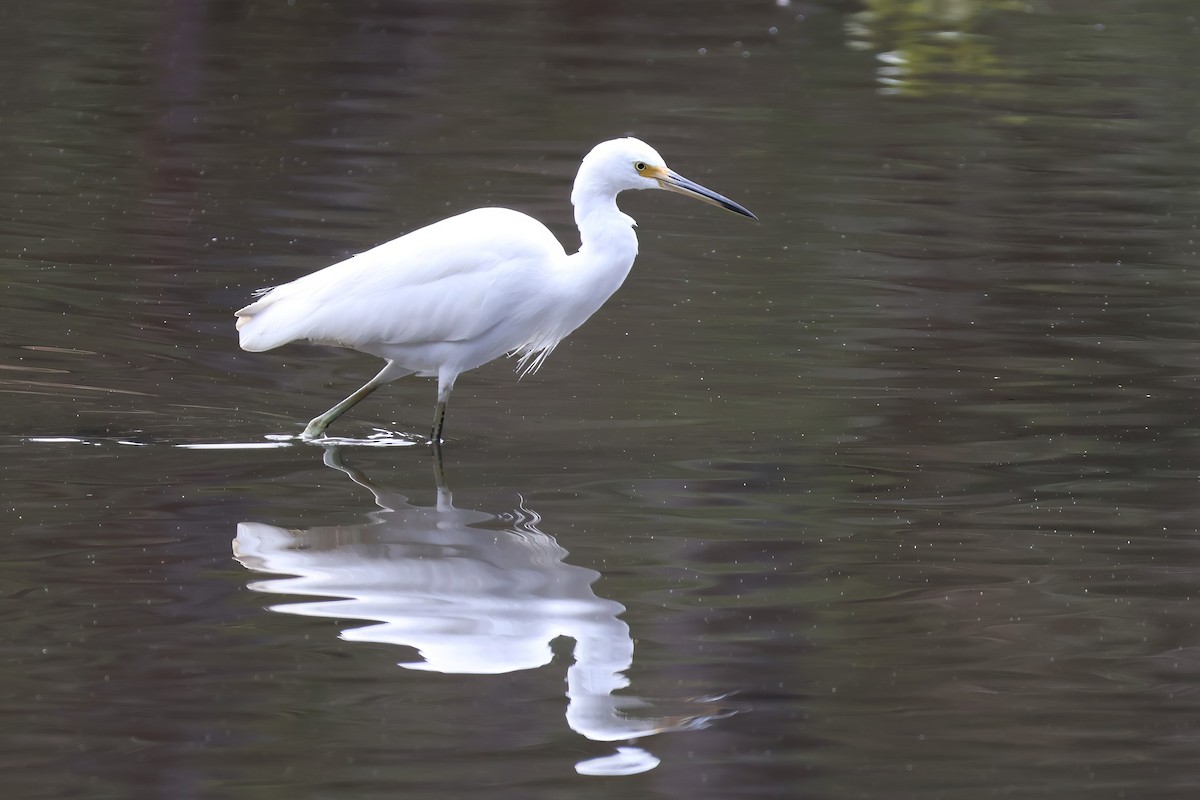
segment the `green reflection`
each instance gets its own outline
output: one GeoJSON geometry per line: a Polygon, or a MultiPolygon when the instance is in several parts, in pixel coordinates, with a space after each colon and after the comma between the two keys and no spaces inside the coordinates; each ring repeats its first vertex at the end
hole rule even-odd
{"type": "Polygon", "coordinates": [[[988,17],[997,13],[1024,10],[1025,4],[1011,0],[867,0],[868,8],[847,17],[846,26],[852,48],[877,51],[881,65],[876,72],[884,93],[914,96],[946,94],[997,95],[1016,74],[1014,68],[996,53],[994,39],[981,31],[988,17]]]}

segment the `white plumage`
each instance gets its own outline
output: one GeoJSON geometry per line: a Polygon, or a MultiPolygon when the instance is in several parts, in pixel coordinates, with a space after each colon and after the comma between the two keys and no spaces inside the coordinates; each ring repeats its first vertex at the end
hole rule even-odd
{"type": "Polygon", "coordinates": [[[319,437],[333,420],[383,383],[411,374],[438,377],[438,397],[432,440],[440,443],[446,403],[458,375],[505,354],[519,354],[523,370],[535,370],[554,347],[587,319],[622,285],[638,252],[633,220],[616,207],[616,194],[625,189],[666,188],[753,217],[747,209],[670,171],[654,148],[629,137],[599,144],[583,159],[571,196],[582,243],[579,251],[570,256],[545,226],[524,213],[502,208],[482,208],[437,222],[292,282],[262,292],[259,299],[236,312],[241,348],[258,353],[299,339],[354,349],[386,359],[386,367],[355,393],[309,423],[302,436],[319,437]]]}

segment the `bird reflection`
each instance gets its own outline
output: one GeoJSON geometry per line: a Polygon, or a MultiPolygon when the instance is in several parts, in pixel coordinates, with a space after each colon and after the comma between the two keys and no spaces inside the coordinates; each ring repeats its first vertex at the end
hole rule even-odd
{"type": "MultiPolygon", "coordinates": [[[[629,684],[624,672],[632,665],[634,647],[622,604],[596,596],[592,588],[600,573],[564,562],[569,553],[538,528],[540,516],[523,506],[505,517],[455,507],[438,462],[435,467],[437,503],[431,507],[412,505],[404,495],[378,488],[357,469],[344,465],[337,448],[328,448],[324,461],[372,493],[379,508],[366,524],[293,530],[256,522],[239,523],[233,547],[236,559],[252,571],[291,576],[250,583],[252,590],[285,595],[303,595],[330,599],[270,606],[271,610],[292,614],[374,622],[341,632],[344,640],[402,645],[416,649],[422,660],[399,663],[407,669],[456,674],[495,674],[544,666],[552,661],[551,642],[560,635],[574,639],[574,664],[567,670],[567,725],[590,740],[612,742],[702,727],[721,712],[705,703],[706,713],[681,716],[629,715],[627,710],[653,711],[645,700],[614,694],[629,684]],[[507,523],[507,529],[495,530],[498,518],[507,523]]],[[[654,768],[659,760],[640,748],[624,746],[611,755],[578,763],[577,771],[588,774],[629,774],[654,768]]]]}

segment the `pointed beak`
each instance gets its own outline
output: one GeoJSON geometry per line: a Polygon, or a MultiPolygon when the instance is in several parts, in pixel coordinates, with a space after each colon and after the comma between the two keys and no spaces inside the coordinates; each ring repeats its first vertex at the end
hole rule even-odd
{"type": "Polygon", "coordinates": [[[753,213],[741,205],[668,169],[664,169],[656,178],[661,188],[691,197],[712,205],[726,209],[753,219],[758,219],[753,213]]]}

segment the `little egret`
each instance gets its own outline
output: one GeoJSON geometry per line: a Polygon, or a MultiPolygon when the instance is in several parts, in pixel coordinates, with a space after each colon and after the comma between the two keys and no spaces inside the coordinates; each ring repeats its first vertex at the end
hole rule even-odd
{"type": "Polygon", "coordinates": [[[477,209],[440,221],[286,284],[258,291],[258,299],[236,312],[241,348],[258,353],[298,340],[350,348],[385,359],[385,367],[357,391],[308,423],[301,436],[306,439],[319,438],[333,421],[384,383],[412,374],[439,379],[431,441],[436,447],[441,441],[446,405],[458,375],[506,354],[519,356],[518,370],[523,374],[536,370],[560,341],[587,320],[625,281],[638,251],[633,219],[617,209],[616,194],[627,189],[666,189],[757,219],[748,209],[669,170],[656,150],[633,137],[601,142],[583,159],[570,194],[582,246],[569,256],[550,231],[528,215],[502,207],[477,209]]]}

